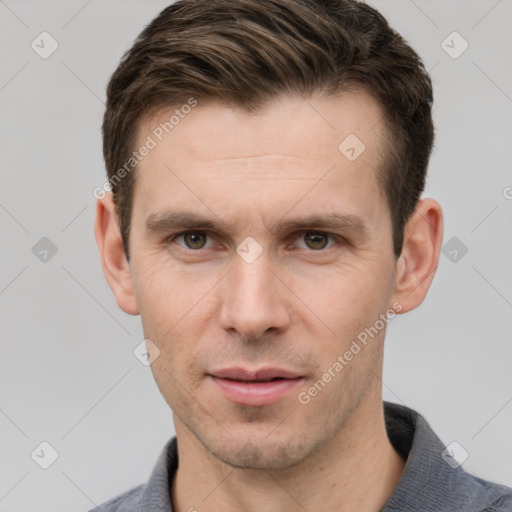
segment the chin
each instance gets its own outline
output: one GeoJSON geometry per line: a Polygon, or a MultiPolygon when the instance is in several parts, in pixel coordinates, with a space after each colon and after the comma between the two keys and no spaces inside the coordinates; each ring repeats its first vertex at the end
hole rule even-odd
{"type": "Polygon", "coordinates": [[[300,444],[296,439],[292,440],[278,440],[270,441],[269,439],[253,440],[248,441],[241,439],[228,438],[219,443],[208,444],[201,440],[205,448],[216,458],[224,463],[236,468],[245,469],[272,469],[276,470],[289,468],[304,460],[308,455],[314,451],[314,447],[308,447],[300,444]]]}

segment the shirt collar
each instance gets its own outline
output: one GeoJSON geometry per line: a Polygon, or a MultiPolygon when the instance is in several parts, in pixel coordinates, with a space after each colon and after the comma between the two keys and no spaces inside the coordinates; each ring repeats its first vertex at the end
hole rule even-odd
{"type": "Polygon", "coordinates": [[[172,512],[171,497],[171,489],[172,481],[178,467],[177,439],[174,437],[169,440],[160,454],[149,479],[145,487],[141,497],[141,505],[140,510],[147,512],[172,512]]]}
{"type": "Polygon", "coordinates": [[[390,512],[400,510],[420,510],[424,512],[457,512],[461,510],[468,512],[480,511],[489,497],[482,490],[481,480],[466,472],[449,453],[440,438],[436,435],[423,416],[410,408],[390,402],[384,402],[385,419],[388,436],[393,446],[407,461],[400,480],[381,512],[390,512]]]}

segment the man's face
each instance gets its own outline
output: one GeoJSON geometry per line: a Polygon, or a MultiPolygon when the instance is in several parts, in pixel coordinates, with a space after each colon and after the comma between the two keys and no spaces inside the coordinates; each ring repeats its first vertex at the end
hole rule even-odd
{"type": "MultiPolygon", "coordinates": [[[[174,413],[177,436],[193,435],[205,449],[221,460],[238,467],[281,468],[299,462],[339,434],[354,410],[362,404],[380,405],[383,328],[348,362],[316,393],[307,392],[343,356],[360,333],[373,326],[392,304],[395,261],[392,248],[392,231],[387,202],[377,180],[377,170],[381,164],[383,130],[379,105],[367,94],[348,93],[335,99],[289,97],[277,99],[255,114],[247,114],[218,103],[199,104],[140,162],[135,185],[130,245],[132,274],[136,299],[145,334],[161,351],[152,368],[157,384],[174,413]],[[198,221],[173,226],[170,215],[188,213],[215,224],[207,228],[198,221]],[[338,225],[327,224],[334,215],[340,216],[338,225]],[[290,221],[305,221],[304,225],[286,225],[290,221]],[[357,145],[356,135],[366,147],[357,145]],[[274,382],[260,382],[276,376],[274,382]]],[[[140,146],[160,122],[170,120],[174,107],[145,122],[138,133],[140,146]]]]}

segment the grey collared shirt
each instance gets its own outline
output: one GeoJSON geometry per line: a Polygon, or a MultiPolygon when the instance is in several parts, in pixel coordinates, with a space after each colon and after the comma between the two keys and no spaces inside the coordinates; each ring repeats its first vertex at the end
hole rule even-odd
{"type": "MultiPolygon", "coordinates": [[[[395,448],[407,461],[400,480],[381,512],[409,511],[414,512],[512,512],[512,488],[484,480],[468,473],[450,457],[450,453],[429,425],[423,416],[410,408],[389,402],[384,402],[384,410],[388,437],[395,448]]],[[[101,505],[89,512],[172,512],[170,493],[170,486],[178,466],[177,441],[174,436],[169,441],[160,455],[147,484],[141,485],[101,505]]]]}

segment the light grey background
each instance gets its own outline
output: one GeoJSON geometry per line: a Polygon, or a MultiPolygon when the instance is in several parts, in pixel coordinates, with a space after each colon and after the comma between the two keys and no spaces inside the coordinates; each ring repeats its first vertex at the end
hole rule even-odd
{"type": "MultiPolygon", "coordinates": [[[[95,200],[91,191],[104,182],[100,127],[104,109],[105,87],[120,58],[146,24],[167,5],[168,1],[0,1],[0,75],[2,184],[0,190],[1,249],[0,302],[2,333],[0,361],[0,511],[29,511],[86,510],[146,480],[165,442],[173,435],[172,416],[149,371],[131,353],[143,338],[139,317],[127,317],[118,308],[103,276],[93,234],[95,200]],[[42,441],[50,442],[60,456],[47,470],[41,469],[30,456],[42,441]],[[43,30],[49,32],[60,46],[48,59],[42,59],[30,46],[43,30]],[[43,264],[31,250],[42,237],[48,237],[58,248],[57,254],[43,264]]],[[[389,0],[373,2],[420,53],[434,80],[437,138],[425,196],[436,197],[445,209],[445,242],[456,236],[469,250],[455,263],[442,254],[436,278],[424,303],[415,311],[391,321],[386,342],[383,398],[410,406],[424,415],[445,444],[456,441],[470,453],[463,467],[485,478],[512,486],[512,346],[511,227],[512,205],[511,144],[512,83],[511,70],[511,0],[451,1],[389,0]],[[456,60],[446,53],[441,43],[456,30],[470,45],[456,60]]],[[[452,36],[444,44],[460,50],[462,41],[452,36]]]]}

